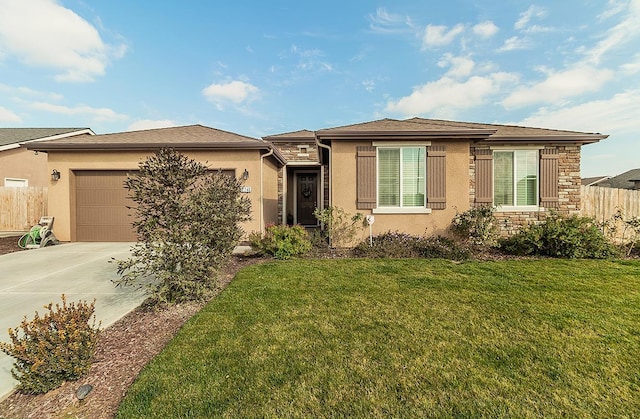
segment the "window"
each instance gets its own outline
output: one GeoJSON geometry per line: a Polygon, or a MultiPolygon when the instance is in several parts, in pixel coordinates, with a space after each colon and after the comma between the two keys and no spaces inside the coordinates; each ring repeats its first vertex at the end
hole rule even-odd
{"type": "Polygon", "coordinates": [[[378,163],[378,207],[409,208],[425,207],[426,184],[425,180],[426,170],[426,152],[425,147],[407,147],[395,148],[379,147],[377,151],[378,163]]]}
{"type": "Polygon", "coordinates": [[[28,187],[28,180],[26,179],[12,178],[5,178],[4,181],[4,186],[7,187],[28,187]]]}
{"type": "Polygon", "coordinates": [[[538,205],[538,150],[496,150],[493,152],[494,176],[494,197],[493,201],[495,206],[510,207],[526,207],[538,205]]]}

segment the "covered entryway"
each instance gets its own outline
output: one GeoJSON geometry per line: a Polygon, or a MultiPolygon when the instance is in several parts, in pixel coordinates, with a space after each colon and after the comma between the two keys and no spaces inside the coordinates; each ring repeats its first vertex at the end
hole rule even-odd
{"type": "Polygon", "coordinates": [[[76,236],[75,241],[88,242],[131,242],[137,240],[131,224],[133,220],[131,212],[126,206],[132,206],[132,201],[126,197],[128,193],[124,186],[128,171],[104,170],[83,170],[74,172],[76,187],[76,211],[75,224],[76,236]]]}
{"type": "Polygon", "coordinates": [[[296,214],[296,223],[307,226],[313,226],[317,225],[317,219],[313,214],[318,205],[319,200],[318,189],[318,172],[308,172],[297,172],[295,186],[296,190],[295,195],[296,200],[295,204],[296,214]]]}

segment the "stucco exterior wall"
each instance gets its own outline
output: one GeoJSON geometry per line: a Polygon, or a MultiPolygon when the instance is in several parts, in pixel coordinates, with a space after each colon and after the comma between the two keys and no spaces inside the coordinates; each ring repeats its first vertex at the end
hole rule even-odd
{"type": "MultiPolygon", "coordinates": [[[[373,227],[373,235],[391,231],[404,232],[415,235],[424,235],[445,234],[457,210],[464,211],[469,208],[469,172],[468,167],[469,145],[467,141],[432,141],[431,146],[442,145],[446,146],[446,208],[442,210],[433,210],[428,214],[374,214],[375,220],[373,227]]],[[[340,207],[352,215],[358,212],[365,214],[372,214],[373,210],[357,210],[356,205],[356,147],[373,145],[371,141],[333,141],[332,146],[332,162],[331,175],[333,183],[331,193],[332,205],[340,207]]],[[[368,229],[363,232],[363,237],[368,234],[368,229]]]]}
{"type": "Polygon", "coordinates": [[[41,187],[48,186],[51,172],[47,170],[47,153],[39,153],[36,155],[34,151],[31,151],[24,148],[9,149],[11,150],[0,151],[0,186],[4,186],[5,178],[27,179],[29,187],[41,187]]]}
{"type": "MultiPolygon", "coordinates": [[[[76,206],[75,195],[75,181],[74,170],[134,170],[138,168],[139,163],[154,153],[141,151],[87,152],[72,152],[56,151],[49,152],[48,167],[48,173],[55,169],[61,173],[61,179],[56,182],[49,181],[49,215],[55,216],[55,224],[54,228],[57,238],[62,241],[75,241],[75,210],[76,206]]],[[[204,151],[184,152],[188,157],[201,162],[211,169],[236,169],[236,176],[240,176],[246,169],[249,173],[249,178],[244,184],[252,189],[248,195],[251,201],[252,213],[252,219],[242,225],[245,232],[260,231],[261,184],[260,186],[261,160],[259,150],[236,150],[234,151],[204,151]]],[[[266,168],[265,172],[269,177],[266,182],[276,183],[273,169],[266,168]]],[[[277,199],[277,193],[270,190],[265,196],[270,199],[277,199]]]]}

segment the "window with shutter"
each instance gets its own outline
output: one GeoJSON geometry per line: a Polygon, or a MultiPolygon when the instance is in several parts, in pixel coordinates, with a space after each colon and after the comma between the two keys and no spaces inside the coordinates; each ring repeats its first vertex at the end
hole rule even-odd
{"type": "MultiPolygon", "coordinates": [[[[493,204],[503,211],[516,210],[538,210],[539,192],[541,192],[540,176],[542,176],[539,163],[540,149],[494,149],[492,155],[493,187],[493,204]]],[[[477,183],[481,185],[481,190],[486,188],[486,181],[487,167],[483,167],[480,174],[476,173],[479,179],[477,183]]],[[[482,198],[486,198],[486,190],[483,190],[482,198]]],[[[551,181],[548,177],[543,176],[547,182],[551,181]]],[[[476,166],[479,161],[476,157],[476,166]]]]}

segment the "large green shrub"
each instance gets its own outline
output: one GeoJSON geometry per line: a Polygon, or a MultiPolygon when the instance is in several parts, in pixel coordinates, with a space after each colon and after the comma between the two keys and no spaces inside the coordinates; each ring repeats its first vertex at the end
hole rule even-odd
{"type": "Polygon", "coordinates": [[[54,311],[52,302],[44,307],[49,311],[42,317],[36,312],[34,319],[30,321],[25,317],[17,329],[9,329],[10,343],[0,342],[0,350],[16,359],[11,374],[19,382],[18,391],[29,394],[41,394],[58,387],[65,381],[74,381],[87,373],[90,368],[98,337],[100,323],[96,328],[94,312],[95,299],[90,305],[83,301],[67,304],[65,295],[62,295],[62,305],[56,303],[54,311]],[[93,317],[93,323],[89,323],[93,317]]]}
{"type": "Polygon", "coordinates": [[[497,225],[497,221],[493,213],[494,209],[490,206],[480,206],[471,208],[463,212],[456,212],[449,229],[453,232],[455,236],[471,246],[494,246],[497,242],[499,235],[497,225]]]}
{"type": "Polygon", "coordinates": [[[135,205],[135,220],[133,224],[138,236],[138,243],[132,247],[132,258],[118,262],[118,272],[121,276],[117,284],[130,285],[147,285],[151,293],[150,300],[154,302],[174,303],[205,298],[216,287],[216,273],[229,259],[243,232],[239,223],[250,219],[250,201],[241,191],[242,181],[218,172],[212,173],[202,164],[170,149],[163,149],[139,164],[139,170],[128,177],[125,184],[135,205]]]}
{"type": "Polygon", "coordinates": [[[281,225],[268,225],[265,230],[265,234],[253,233],[250,236],[250,242],[253,248],[261,253],[271,255],[278,259],[287,259],[298,256],[303,255],[311,250],[312,246],[311,240],[304,227],[297,225],[293,226],[281,225]]]}
{"type": "Polygon", "coordinates": [[[441,236],[433,236],[429,237],[413,236],[406,233],[392,232],[387,232],[372,238],[371,243],[367,240],[360,243],[354,249],[354,254],[359,257],[382,258],[380,257],[399,258],[441,258],[453,260],[462,260],[470,258],[470,253],[466,248],[462,247],[452,240],[441,236]]]}
{"type": "Polygon", "coordinates": [[[563,217],[557,214],[550,214],[542,223],[529,225],[510,237],[500,240],[500,247],[506,254],[521,255],[533,255],[566,258],[607,258],[617,255],[617,249],[607,239],[592,219],[578,216],[563,217]]]}

